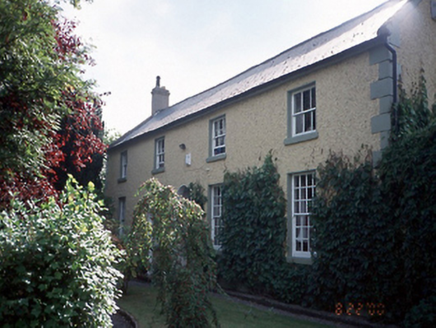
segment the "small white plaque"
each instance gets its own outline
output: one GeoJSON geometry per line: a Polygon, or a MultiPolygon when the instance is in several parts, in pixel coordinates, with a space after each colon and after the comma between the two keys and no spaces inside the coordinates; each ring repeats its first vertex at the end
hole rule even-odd
{"type": "Polygon", "coordinates": [[[185,155],[185,164],[188,166],[192,165],[191,164],[191,153],[189,153],[185,155]]]}

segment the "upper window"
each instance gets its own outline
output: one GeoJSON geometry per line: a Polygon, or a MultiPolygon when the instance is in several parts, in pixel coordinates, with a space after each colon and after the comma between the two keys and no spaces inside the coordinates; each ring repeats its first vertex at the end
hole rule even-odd
{"type": "Polygon", "coordinates": [[[317,138],[318,134],[316,130],[316,88],[314,84],[310,85],[288,93],[288,137],[285,141],[285,144],[291,144],[317,138]]]}
{"type": "Polygon", "coordinates": [[[127,151],[125,151],[120,154],[120,178],[121,180],[125,180],[127,177],[127,151]]]}
{"type": "Polygon", "coordinates": [[[297,257],[310,258],[311,247],[310,242],[312,227],[310,216],[310,204],[315,194],[316,189],[315,180],[315,172],[309,172],[311,173],[297,174],[292,176],[292,237],[292,256],[297,257]]]}
{"type": "Polygon", "coordinates": [[[155,172],[163,171],[165,164],[165,139],[163,136],[162,138],[156,139],[155,142],[155,172]]]}
{"type": "Polygon", "coordinates": [[[226,144],[225,140],[226,136],[226,121],[225,116],[222,116],[211,121],[210,126],[211,131],[210,132],[211,137],[210,140],[210,156],[209,160],[220,159],[225,158],[226,150],[226,144]]]}
{"type": "Polygon", "coordinates": [[[293,93],[292,98],[292,113],[293,135],[297,135],[317,130],[316,129],[316,91],[315,86],[293,93]]]}
{"type": "Polygon", "coordinates": [[[211,203],[210,207],[211,215],[211,236],[214,248],[218,248],[222,245],[219,238],[222,228],[222,211],[223,207],[222,202],[222,187],[223,186],[220,185],[211,187],[211,203]]]}

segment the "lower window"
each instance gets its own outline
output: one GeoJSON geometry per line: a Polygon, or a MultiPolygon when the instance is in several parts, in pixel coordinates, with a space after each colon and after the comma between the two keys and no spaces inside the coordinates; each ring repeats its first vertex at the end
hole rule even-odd
{"type": "Polygon", "coordinates": [[[120,197],[119,200],[118,214],[119,222],[119,235],[122,236],[124,232],[125,216],[126,202],[126,198],[124,197],[120,197]]]}
{"type": "Polygon", "coordinates": [[[295,257],[310,258],[311,254],[311,246],[310,242],[312,227],[309,208],[313,197],[315,196],[316,187],[315,182],[315,172],[307,172],[309,173],[304,173],[292,175],[292,256],[295,257]]]}
{"type": "Polygon", "coordinates": [[[211,189],[211,198],[210,196],[211,202],[210,208],[211,216],[210,214],[211,220],[211,236],[214,248],[220,248],[221,244],[219,237],[222,229],[222,185],[212,186],[211,189]]]}

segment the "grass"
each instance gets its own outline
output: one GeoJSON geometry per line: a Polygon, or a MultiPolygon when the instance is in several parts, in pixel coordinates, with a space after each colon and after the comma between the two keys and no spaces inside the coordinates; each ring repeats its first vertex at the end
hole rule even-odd
{"type": "MultiPolygon", "coordinates": [[[[259,328],[270,327],[279,328],[283,327],[304,328],[313,328],[330,327],[320,324],[296,319],[269,311],[265,311],[249,306],[234,302],[227,298],[213,297],[213,304],[216,310],[220,324],[222,328],[241,328],[250,327],[259,328]]],[[[165,322],[164,317],[160,315],[160,307],[156,303],[156,297],[157,293],[155,289],[149,286],[143,285],[131,284],[127,294],[122,297],[118,302],[119,306],[134,316],[139,324],[140,328],[146,328],[150,327],[157,328],[165,327],[165,322]]]]}

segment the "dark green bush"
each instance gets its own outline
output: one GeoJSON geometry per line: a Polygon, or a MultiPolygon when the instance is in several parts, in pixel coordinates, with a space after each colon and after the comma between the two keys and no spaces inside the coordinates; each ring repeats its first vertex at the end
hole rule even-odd
{"type": "Polygon", "coordinates": [[[4,327],[111,327],[110,315],[116,310],[115,298],[120,295],[116,286],[121,274],[113,267],[120,259],[120,253],[111,241],[110,233],[103,228],[102,218],[98,213],[100,209],[91,190],[87,191],[73,185],[70,179],[58,204],[53,198],[47,203],[26,203],[14,202],[9,212],[3,211],[0,216],[0,321],[4,327]]]}

